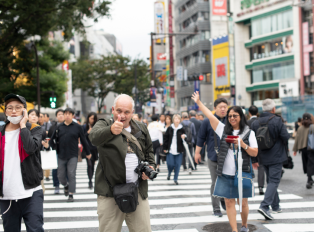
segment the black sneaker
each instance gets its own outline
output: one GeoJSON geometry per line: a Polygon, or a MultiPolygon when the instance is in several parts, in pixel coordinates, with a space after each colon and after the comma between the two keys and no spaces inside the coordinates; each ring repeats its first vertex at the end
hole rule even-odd
{"type": "Polygon", "coordinates": [[[74,200],[73,195],[69,195],[67,202],[74,202],[74,200]]]}
{"type": "Polygon", "coordinates": [[[214,212],[214,216],[220,217],[224,216],[223,215],[220,210],[215,210],[214,212]]]}
{"type": "Polygon", "coordinates": [[[64,186],[64,195],[67,196],[69,195],[69,191],[68,190],[69,186],[67,185],[68,186],[64,186]]]}
{"type": "Polygon", "coordinates": [[[50,178],[48,177],[45,178],[46,181],[50,181],[50,178]]]}
{"type": "Polygon", "coordinates": [[[270,212],[263,209],[259,208],[258,211],[258,212],[264,216],[266,220],[273,220],[274,219],[270,213],[268,213],[270,212]]]}
{"type": "Polygon", "coordinates": [[[225,202],[226,201],[222,200],[219,202],[221,203],[221,207],[226,211],[226,207],[225,202]]]}
{"type": "Polygon", "coordinates": [[[264,195],[263,187],[259,187],[259,195],[264,195]]]}
{"type": "Polygon", "coordinates": [[[93,184],[91,180],[89,183],[89,189],[92,189],[93,188],[93,184]]]}
{"type": "Polygon", "coordinates": [[[306,187],[308,189],[312,189],[312,183],[311,182],[307,182],[306,187]]]}
{"type": "Polygon", "coordinates": [[[176,181],[174,181],[175,185],[178,185],[178,182],[176,181]]]}
{"type": "Polygon", "coordinates": [[[167,180],[170,180],[170,176],[167,176],[167,180]]]}
{"type": "Polygon", "coordinates": [[[160,171],[160,169],[158,167],[157,170],[158,174],[160,171]]]}

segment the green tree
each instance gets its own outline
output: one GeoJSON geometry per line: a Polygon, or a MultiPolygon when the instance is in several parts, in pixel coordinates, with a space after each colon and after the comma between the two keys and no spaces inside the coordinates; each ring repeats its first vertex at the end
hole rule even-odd
{"type": "MultiPolygon", "coordinates": [[[[84,18],[94,19],[97,23],[98,17],[107,16],[109,11],[110,1],[104,0],[34,0],[30,1],[18,0],[0,0],[0,75],[1,79],[0,94],[0,99],[3,101],[4,96],[10,92],[20,92],[20,87],[29,86],[35,83],[34,79],[35,67],[34,54],[29,53],[25,47],[25,41],[30,40],[31,36],[38,35],[45,39],[49,31],[63,30],[64,35],[64,39],[67,40],[73,36],[73,31],[84,33],[85,29],[83,22],[84,18]],[[16,83],[22,75],[24,79],[22,85],[16,83]]],[[[44,68],[40,71],[41,79],[46,77],[49,79],[43,82],[49,83],[56,80],[56,77],[64,74],[54,72],[55,76],[48,67],[48,70],[44,68]]],[[[31,94],[27,100],[35,102],[37,98],[33,98],[31,94]]],[[[51,64],[51,60],[47,59],[47,65],[51,64]]],[[[53,53],[49,56],[54,59],[53,53]]],[[[56,50],[54,54],[60,54],[56,50]]],[[[42,61],[40,65],[44,65],[42,61]]]]}
{"type": "Polygon", "coordinates": [[[138,59],[131,61],[130,57],[125,57],[117,55],[112,55],[108,56],[104,56],[99,60],[91,60],[81,59],[74,63],[69,65],[72,70],[73,85],[73,90],[80,88],[88,93],[88,95],[94,97],[97,101],[97,105],[99,113],[104,105],[104,100],[110,91],[132,95],[132,89],[135,85],[134,67],[137,66],[137,87],[139,91],[138,97],[142,103],[148,100],[147,94],[149,98],[149,92],[145,91],[149,88],[149,74],[147,73],[148,67],[147,63],[145,61],[138,59]]]}

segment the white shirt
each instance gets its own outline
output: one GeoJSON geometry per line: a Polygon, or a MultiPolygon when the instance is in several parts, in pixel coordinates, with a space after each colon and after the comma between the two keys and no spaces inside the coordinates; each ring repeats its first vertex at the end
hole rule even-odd
{"type": "MultiPolygon", "coordinates": [[[[136,167],[137,167],[139,163],[137,155],[133,153],[127,153],[126,156],[125,160],[126,172],[126,183],[132,183],[136,182],[138,178],[138,173],[137,175],[134,171],[136,167]]],[[[130,126],[127,128],[123,128],[130,133],[131,133],[131,127],[130,126]]]]}
{"type": "Polygon", "coordinates": [[[21,162],[19,154],[18,146],[18,142],[20,129],[18,129],[13,131],[5,132],[5,147],[4,156],[3,179],[3,193],[4,197],[0,199],[5,200],[16,200],[28,198],[32,196],[35,191],[42,189],[41,185],[35,188],[31,189],[25,190],[24,185],[22,180],[21,167],[21,162]]]}
{"type": "Polygon", "coordinates": [[[163,133],[162,135],[163,128],[161,124],[159,122],[155,121],[151,123],[148,126],[148,130],[152,141],[156,141],[159,140],[159,143],[162,144],[163,144],[163,133]]]}
{"type": "Polygon", "coordinates": [[[171,155],[177,155],[181,153],[178,153],[177,148],[177,131],[183,127],[182,124],[178,124],[180,125],[176,128],[173,123],[171,126],[173,129],[173,135],[172,142],[171,144],[169,153],[173,154],[171,155]]]}
{"type": "MultiPolygon", "coordinates": [[[[234,176],[236,171],[234,156],[233,149],[229,149],[224,164],[222,173],[226,175],[234,176]]],[[[254,131],[251,130],[249,138],[249,146],[253,148],[258,148],[257,142],[254,131]]],[[[219,122],[215,132],[220,138],[221,139],[224,129],[225,125],[223,123],[219,122]]],[[[240,130],[234,130],[233,133],[233,135],[237,136],[240,130]]]]}

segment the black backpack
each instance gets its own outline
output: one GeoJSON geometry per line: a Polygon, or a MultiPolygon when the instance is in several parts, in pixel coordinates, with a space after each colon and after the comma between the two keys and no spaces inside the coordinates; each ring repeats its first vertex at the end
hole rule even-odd
{"type": "Polygon", "coordinates": [[[190,123],[188,125],[184,125],[182,122],[183,126],[184,130],[185,130],[185,134],[187,137],[186,136],[186,141],[188,144],[192,144],[192,135],[191,126],[192,122],[188,122],[190,123]]]}
{"type": "Polygon", "coordinates": [[[258,145],[258,149],[263,151],[264,150],[268,150],[272,148],[275,144],[276,142],[277,141],[271,138],[269,131],[268,124],[271,119],[275,117],[275,115],[268,119],[266,123],[262,123],[261,124],[260,119],[258,119],[260,127],[257,129],[256,133],[256,137],[258,145]]]}

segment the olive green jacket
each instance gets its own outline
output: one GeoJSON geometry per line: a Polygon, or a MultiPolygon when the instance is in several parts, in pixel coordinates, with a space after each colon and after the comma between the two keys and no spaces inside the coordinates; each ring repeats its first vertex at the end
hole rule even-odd
{"type": "MultiPolygon", "coordinates": [[[[106,177],[111,186],[126,183],[126,171],[125,160],[127,152],[127,140],[125,136],[121,134],[119,135],[115,135],[111,133],[111,126],[114,122],[108,119],[99,119],[89,134],[89,138],[92,144],[97,147],[99,154],[99,164],[97,167],[95,177],[95,188],[94,193],[100,195],[108,197],[113,197],[113,192],[106,180],[106,177]]],[[[156,165],[153,150],[152,142],[148,131],[146,127],[143,123],[137,122],[138,126],[136,124],[132,119],[130,123],[131,127],[131,134],[134,135],[139,131],[138,125],[143,134],[137,139],[142,148],[141,152],[134,143],[129,142],[130,146],[140,159],[142,161],[146,161],[156,169],[156,165]]],[[[148,185],[147,180],[140,179],[139,186],[139,193],[144,200],[148,197],[148,185]]]]}

